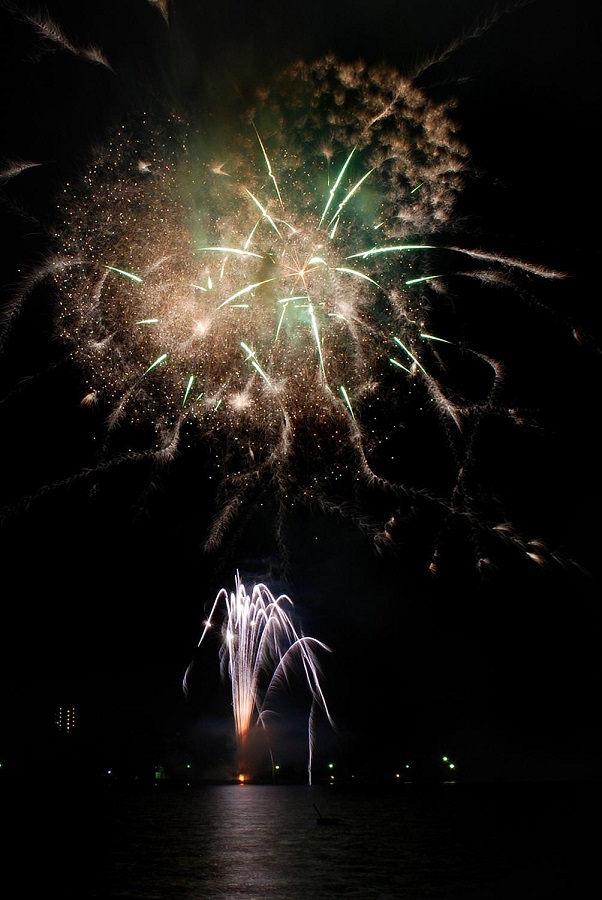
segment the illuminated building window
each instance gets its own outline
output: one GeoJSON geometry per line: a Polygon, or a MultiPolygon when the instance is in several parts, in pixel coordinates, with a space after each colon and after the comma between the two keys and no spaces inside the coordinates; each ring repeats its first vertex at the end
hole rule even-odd
{"type": "Polygon", "coordinates": [[[76,718],[75,713],[75,707],[59,707],[56,714],[55,724],[59,731],[66,733],[73,731],[75,727],[76,718]]]}

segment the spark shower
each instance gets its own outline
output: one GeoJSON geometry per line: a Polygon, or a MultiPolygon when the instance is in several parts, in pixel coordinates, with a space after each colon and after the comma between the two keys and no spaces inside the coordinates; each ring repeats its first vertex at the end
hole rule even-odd
{"type": "MultiPolygon", "coordinates": [[[[255,584],[249,593],[237,572],[235,590],[229,593],[224,587],[218,592],[205,623],[198,646],[201,646],[214,627],[216,617],[223,611],[218,652],[222,677],[230,680],[233,715],[237,746],[237,759],[240,782],[250,778],[248,745],[251,728],[256,723],[265,733],[274,769],[273,751],[270,741],[270,718],[277,716],[271,704],[274,697],[293,684],[295,672],[299,672],[311,698],[308,720],[308,778],[311,785],[315,740],[314,723],[318,711],[322,710],[330,725],[334,726],[320,682],[319,653],[331,649],[316,638],[305,636],[294,623],[292,616],[293,601],[285,594],[275,597],[264,583],[255,584]]],[[[183,690],[188,693],[189,680],[194,664],[194,660],[184,674],[183,690]]]]}

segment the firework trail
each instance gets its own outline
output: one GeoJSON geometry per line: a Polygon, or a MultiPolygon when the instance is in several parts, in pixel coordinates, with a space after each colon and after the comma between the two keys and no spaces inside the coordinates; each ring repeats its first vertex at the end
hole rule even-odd
{"type": "MultiPolygon", "coordinates": [[[[344,63],[330,56],[316,62],[295,64],[260,92],[238,122],[221,123],[220,140],[207,128],[191,129],[177,116],[156,125],[149,115],[119,130],[95,153],[80,180],[64,188],[53,233],[53,251],[5,307],[4,332],[41,281],[51,285],[56,299],[56,332],[88,384],[81,402],[99,410],[106,424],[104,469],[130,459],[149,458],[164,466],[192,445],[205,447],[218,488],[216,513],[205,541],[206,550],[217,550],[245,511],[267,495],[276,503],[276,522],[282,522],[295,503],[352,516],[380,548],[395,542],[395,529],[419,503],[430,504],[445,523],[495,533],[480,517],[468,480],[478,430],[485,417],[521,418],[502,404],[503,365],[489,354],[465,345],[462,322],[449,317],[448,286],[462,277],[482,285],[513,286],[537,277],[559,278],[559,273],[451,240],[457,201],[462,192],[470,154],[459,138],[451,104],[434,103],[413,81],[389,67],[344,63]],[[403,469],[401,431],[410,425],[412,408],[426,409],[438,419],[455,468],[445,495],[414,486],[403,469]],[[375,490],[389,497],[384,519],[363,506],[366,493],[375,490]]],[[[51,22],[29,16],[36,28],[72,52],[77,51],[51,22]]],[[[477,565],[487,564],[486,552],[476,549],[477,565]]],[[[510,540],[529,552],[518,535],[510,540]]],[[[154,4],[166,16],[168,4],[154,4]]]]}
{"type": "MultiPolygon", "coordinates": [[[[314,724],[316,713],[320,709],[324,712],[330,725],[334,727],[321,686],[317,651],[329,651],[328,647],[317,639],[305,636],[295,627],[289,611],[293,606],[292,600],[285,594],[275,597],[264,583],[255,584],[250,594],[237,573],[234,591],[229,593],[223,587],[218,593],[205,623],[198,647],[202,644],[214,625],[214,618],[223,608],[223,618],[220,631],[219,659],[222,677],[231,681],[232,705],[237,744],[239,772],[243,781],[248,775],[247,743],[254,720],[267,731],[271,711],[269,706],[275,694],[290,686],[293,674],[299,670],[312,698],[308,722],[308,777],[311,784],[314,747],[314,724]]],[[[183,686],[187,694],[192,662],[185,674],[183,686]]]]}
{"type": "Polygon", "coordinates": [[[158,10],[168,24],[169,20],[169,12],[170,0],[147,0],[151,5],[158,9],[158,10]]]}
{"type": "Polygon", "coordinates": [[[46,13],[37,11],[24,9],[20,6],[7,0],[2,0],[0,5],[10,12],[17,18],[29,24],[42,40],[42,44],[52,49],[58,49],[81,58],[85,61],[98,64],[110,70],[111,66],[100,50],[96,47],[92,46],[83,47],[72,41],[58,23],[46,13]]]}

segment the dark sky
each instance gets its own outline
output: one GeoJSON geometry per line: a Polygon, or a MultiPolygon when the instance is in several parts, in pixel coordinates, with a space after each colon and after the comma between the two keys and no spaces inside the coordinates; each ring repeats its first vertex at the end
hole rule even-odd
{"type": "MultiPolygon", "coordinates": [[[[49,293],[38,292],[16,318],[1,358],[2,518],[2,753],[21,755],[38,742],[54,705],[75,702],[87,727],[111,748],[153,746],[178,734],[207,743],[201,723],[216,719],[215,654],[191,708],[183,700],[179,683],[199,639],[202,611],[221,587],[233,588],[235,570],[292,595],[307,631],[332,646],[323,684],[342,734],[337,752],[348,760],[424,758],[448,751],[471,777],[599,777],[596,735],[600,689],[599,448],[597,429],[600,364],[596,226],[599,192],[595,120],[600,101],[595,22],[586,3],[532,2],[495,18],[502,4],[474,2],[402,4],[389,0],[337,3],[173,3],[169,30],[159,11],[143,0],[83,4],[47,1],[46,8],[77,46],[98,45],[115,71],[43,42],[17,12],[36,5],[0,3],[2,46],[2,159],[44,161],[45,165],[0,183],[3,242],[0,293],[9,310],[23,274],[42,259],[48,243],[44,227],[63,183],[76,175],[85,153],[129,106],[178,101],[222,111],[289,61],[334,52],[343,59],[388,63],[406,74],[456,41],[457,48],[423,73],[418,84],[435,99],[457,98],[455,115],[474,168],[462,202],[468,230],[503,252],[568,272],[562,283],[533,285],[530,295],[495,304],[495,322],[475,299],[475,316],[502,347],[510,394],[538,425],[518,434],[491,428],[479,442],[475,473],[484,494],[495,493],[520,534],[544,539],[554,558],[542,568],[499,542],[495,568],[486,576],[476,573],[470,534],[444,533],[438,577],[427,570],[438,529],[423,509],[402,528],[392,552],[379,556],[354,523],[302,509],[289,518],[285,536],[287,560],[274,537],[270,504],[255,511],[245,531],[214,555],[203,553],[202,540],[212,516],[212,495],[198,483],[199,459],[190,453],[159,475],[143,464],[92,480],[70,478],[93,464],[99,438],[80,411],[81,382],[52,337],[49,293]]],[[[419,445],[412,450],[412,477],[437,483],[440,454],[419,445]]]]}

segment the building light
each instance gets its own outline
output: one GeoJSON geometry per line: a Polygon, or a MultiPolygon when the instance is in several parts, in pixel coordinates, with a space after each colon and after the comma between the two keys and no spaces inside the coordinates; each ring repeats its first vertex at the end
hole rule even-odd
{"type": "Polygon", "coordinates": [[[76,723],[76,713],[74,707],[59,707],[56,714],[55,724],[59,731],[64,733],[68,733],[74,730],[76,723]]]}

